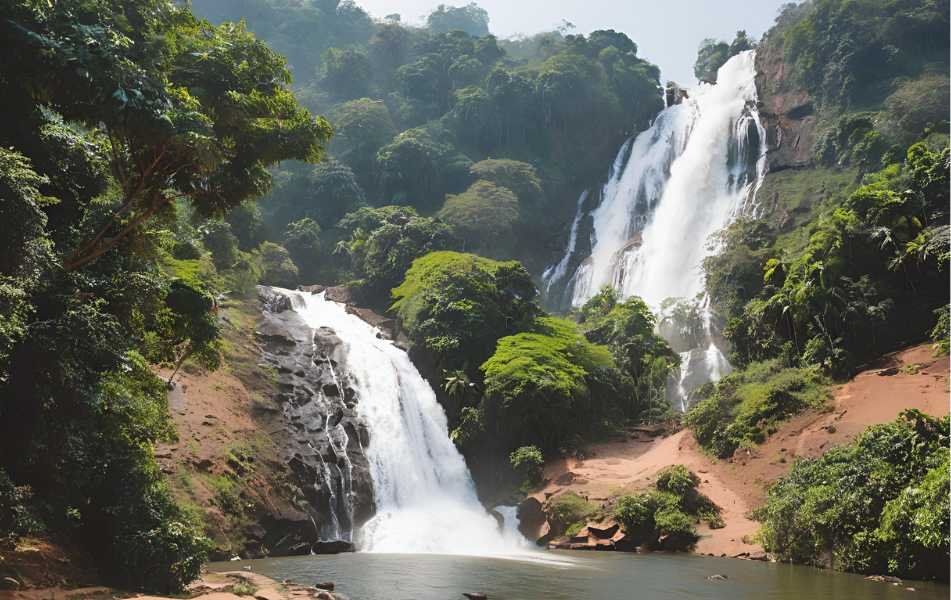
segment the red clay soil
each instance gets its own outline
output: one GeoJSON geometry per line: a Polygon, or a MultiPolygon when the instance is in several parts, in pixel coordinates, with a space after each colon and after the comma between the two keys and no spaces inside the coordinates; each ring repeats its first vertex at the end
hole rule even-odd
{"type": "Polygon", "coordinates": [[[535,496],[540,500],[570,490],[598,503],[608,503],[612,497],[649,488],[658,471],[671,464],[684,464],[701,478],[699,490],[721,507],[725,528],[711,530],[705,525],[698,527],[701,538],[695,549],[696,553],[731,556],[763,551],[752,539],[759,525],[749,517],[750,511],[764,502],[767,485],[788,471],[797,457],[817,457],[835,445],[847,443],[870,425],[893,421],[902,410],[913,408],[935,416],[946,416],[949,412],[949,366],[947,357],[935,358],[929,345],[920,345],[886,356],[882,361],[834,390],[834,397],[824,411],[810,410],[786,422],[766,442],[752,450],[739,450],[731,459],[719,460],[704,454],[689,431],[683,430],[665,437],[653,438],[643,432],[633,432],[628,439],[593,446],[583,460],[565,459],[546,465],[545,477],[551,482],[535,496]]]}

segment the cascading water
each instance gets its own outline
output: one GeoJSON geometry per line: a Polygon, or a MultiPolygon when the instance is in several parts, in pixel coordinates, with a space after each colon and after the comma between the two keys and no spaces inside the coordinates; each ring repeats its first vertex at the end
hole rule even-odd
{"type": "MultiPolygon", "coordinates": [[[[716,250],[710,238],[741,214],[755,214],[755,194],[766,170],[765,133],[758,118],[753,50],[737,54],[720,68],[716,85],[701,84],[680,104],[666,108],[649,128],[634,139],[626,166],[615,168],[602,192],[602,202],[591,214],[593,224],[590,256],[582,262],[568,281],[572,306],[580,306],[606,285],[616,288],[623,297],[640,296],[656,311],[663,324],[665,299],[676,298],[696,303],[703,334],[685,347],[673,344],[682,356],[682,372],[673,386],[674,400],[683,410],[687,393],[702,382],[720,379],[731,368],[723,353],[705,289],[702,261],[716,250]]],[[[555,281],[545,281],[549,288],[555,281]]]]}
{"type": "Polygon", "coordinates": [[[322,295],[284,290],[285,294],[294,297],[293,308],[310,327],[332,329],[345,346],[348,383],[355,390],[358,399],[357,410],[371,431],[369,444],[363,449],[368,460],[374,489],[376,512],[356,537],[360,548],[367,552],[493,555],[515,555],[528,552],[518,538],[500,531],[498,522],[479,504],[471,477],[463,459],[449,438],[446,417],[432,389],[415,368],[405,352],[380,336],[378,330],[346,311],[343,305],[326,300],[322,295]]]}

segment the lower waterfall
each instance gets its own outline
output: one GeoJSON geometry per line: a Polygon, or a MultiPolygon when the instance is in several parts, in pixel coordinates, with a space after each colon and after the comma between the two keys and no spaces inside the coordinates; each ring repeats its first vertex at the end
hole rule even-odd
{"type": "Polygon", "coordinates": [[[504,556],[529,553],[520,537],[501,530],[499,523],[478,501],[473,482],[464,460],[449,438],[446,417],[432,389],[416,369],[405,352],[381,336],[379,331],[356,316],[348,313],[345,306],[325,299],[324,295],[284,290],[285,295],[292,296],[294,309],[310,327],[332,329],[345,346],[347,379],[357,398],[356,409],[370,430],[369,443],[362,449],[368,460],[373,483],[376,513],[353,537],[361,551],[383,553],[426,553],[504,556]]]}
{"type": "MultiPolygon", "coordinates": [[[[577,243],[571,238],[566,255],[545,273],[543,290],[564,289],[564,300],[549,298],[548,304],[581,306],[604,286],[614,287],[622,297],[641,296],[658,316],[659,330],[682,357],[681,373],[669,385],[673,404],[684,411],[689,392],[704,382],[717,380],[731,370],[705,288],[702,261],[716,250],[711,237],[742,214],[755,214],[755,196],[766,170],[765,133],[758,117],[754,50],[737,54],[720,68],[716,85],[701,84],[680,103],[662,111],[649,129],[624,145],[618,155],[628,157],[625,165],[613,164],[601,194],[601,203],[589,213],[593,224],[589,257],[572,257],[577,243]],[[689,312],[697,323],[687,324],[670,320],[689,312]],[[692,305],[689,310],[670,311],[678,303],[692,305]],[[568,262],[578,265],[570,276],[564,266],[568,262]],[[553,287],[559,278],[567,278],[567,285],[553,287]],[[677,333],[686,328],[695,332],[687,337],[677,333]]],[[[585,209],[579,204],[578,224],[585,209]]]]}

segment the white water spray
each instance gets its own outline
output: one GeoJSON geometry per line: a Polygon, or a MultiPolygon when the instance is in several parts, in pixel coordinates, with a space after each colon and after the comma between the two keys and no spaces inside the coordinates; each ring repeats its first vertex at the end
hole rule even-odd
{"type": "Polygon", "coordinates": [[[294,308],[309,326],[331,328],[346,346],[346,374],[358,398],[357,410],[370,428],[370,444],[365,448],[375,492],[376,514],[363,528],[358,540],[362,551],[388,553],[428,553],[506,556],[530,554],[519,538],[503,531],[478,501],[470,475],[463,459],[449,438],[446,417],[432,389],[415,368],[405,352],[379,336],[379,331],[347,311],[343,305],[326,300],[324,296],[286,290],[286,294],[293,297],[294,308]]]}
{"type": "Polygon", "coordinates": [[[756,107],[754,51],[747,51],[731,58],[719,71],[716,85],[701,84],[680,104],[665,109],[649,129],[636,136],[626,166],[614,169],[602,193],[602,203],[591,213],[593,224],[590,256],[577,267],[568,284],[573,306],[580,306],[607,284],[615,288],[625,297],[640,296],[658,313],[665,298],[679,298],[699,302],[705,335],[700,346],[681,348],[682,372],[674,385],[682,408],[691,383],[716,380],[731,369],[718,343],[701,266],[704,259],[716,251],[709,238],[742,214],[755,214],[755,194],[766,170],[765,135],[756,107]]]}

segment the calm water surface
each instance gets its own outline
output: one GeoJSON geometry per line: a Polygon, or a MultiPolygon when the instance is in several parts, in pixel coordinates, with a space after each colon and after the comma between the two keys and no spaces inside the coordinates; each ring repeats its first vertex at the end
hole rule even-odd
{"type": "Polygon", "coordinates": [[[909,581],[900,586],[866,581],[859,576],[796,566],[682,555],[575,552],[539,552],[539,561],[439,555],[351,554],[279,558],[211,564],[211,570],[238,570],[249,564],[254,571],[279,580],[286,579],[303,584],[331,581],[352,600],[464,600],[461,592],[483,592],[492,600],[660,600],[687,599],[742,600],[898,600],[948,600],[948,586],[909,581]],[[715,572],[727,576],[727,581],[708,581],[707,577],[715,572]]]}

